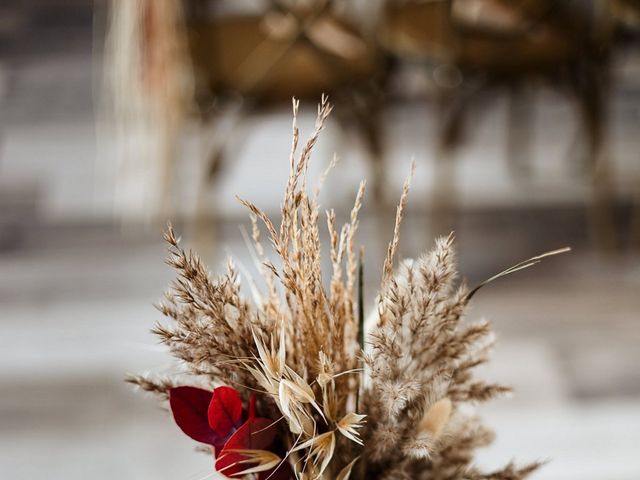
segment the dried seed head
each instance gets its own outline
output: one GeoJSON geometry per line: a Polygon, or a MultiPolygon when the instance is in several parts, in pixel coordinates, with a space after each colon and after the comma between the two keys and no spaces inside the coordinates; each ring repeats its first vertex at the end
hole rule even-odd
{"type": "Polygon", "coordinates": [[[345,415],[336,425],[338,430],[347,438],[358,444],[363,445],[363,443],[359,436],[358,429],[362,428],[364,425],[363,419],[367,416],[350,412],[345,415]]]}
{"type": "MultiPolygon", "coordinates": [[[[238,465],[242,465],[246,464],[255,465],[239,472],[235,473],[234,476],[241,476],[263,472],[271,470],[277,467],[282,461],[280,457],[272,452],[264,450],[244,449],[230,449],[222,451],[222,455],[235,453],[241,455],[245,458],[229,465],[224,468],[228,469],[238,465]]],[[[220,473],[225,473],[222,469],[220,473]]]]}
{"type": "Polygon", "coordinates": [[[320,478],[326,469],[334,454],[336,440],[333,430],[313,437],[307,441],[294,448],[293,451],[308,449],[307,458],[311,461],[313,466],[317,469],[317,478],[320,478]]]}
{"type": "Polygon", "coordinates": [[[425,414],[420,424],[419,430],[430,433],[436,439],[442,432],[448,421],[452,411],[452,403],[450,399],[445,397],[432,405],[425,414]]]}

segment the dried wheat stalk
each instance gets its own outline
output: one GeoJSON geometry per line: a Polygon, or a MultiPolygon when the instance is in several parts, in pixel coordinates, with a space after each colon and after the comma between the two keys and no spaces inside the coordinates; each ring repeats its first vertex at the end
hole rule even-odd
{"type": "MultiPolygon", "coordinates": [[[[208,384],[235,386],[245,398],[258,391],[258,412],[276,422],[286,454],[278,456],[273,452],[242,450],[248,467],[242,474],[248,477],[270,469],[280,462],[289,462],[296,477],[302,479],[515,479],[522,479],[538,467],[534,464],[519,468],[509,465],[497,472],[482,473],[472,465],[475,448],[490,444],[492,435],[470,408],[510,390],[506,386],[485,383],[473,377],[473,368],[487,361],[493,338],[489,322],[462,323],[472,292],[458,282],[452,236],[436,240],[435,248],[416,260],[402,261],[394,275],[394,257],[409,186],[406,182],[396,216],[396,223],[383,268],[382,283],[363,350],[359,342],[360,326],[357,296],[358,262],[355,239],[365,183],[360,185],[349,222],[338,229],[334,211],[326,212],[332,275],[326,284],[321,276],[320,211],[316,193],[307,194],[307,173],[311,152],[332,108],[324,97],[319,107],[315,130],[297,157],[299,133],[296,123],[298,103],[294,101],[293,139],[290,162],[291,169],[282,204],[280,225],[274,224],[262,210],[248,201],[240,200],[251,211],[253,244],[266,287],[255,302],[247,301],[240,292],[239,277],[231,261],[225,274],[213,280],[196,254],[184,251],[170,226],[165,236],[170,252],[168,263],[179,273],[159,310],[173,322],[156,326],[154,331],[193,375],[208,384]],[[260,223],[278,259],[278,268],[265,254],[260,223]]],[[[181,379],[155,381],[142,376],[130,380],[147,390],[164,394],[181,379]]],[[[520,268],[540,260],[536,258],[515,267],[520,268]]]]}

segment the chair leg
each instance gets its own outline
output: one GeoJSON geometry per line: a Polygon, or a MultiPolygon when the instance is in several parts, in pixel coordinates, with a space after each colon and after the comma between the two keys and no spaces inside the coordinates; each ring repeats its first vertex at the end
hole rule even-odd
{"type": "Polygon", "coordinates": [[[526,179],[531,172],[531,106],[527,98],[527,94],[520,85],[512,85],[509,91],[507,135],[507,140],[506,149],[508,166],[513,175],[517,179],[526,179]]]}
{"type": "Polygon", "coordinates": [[[194,215],[194,240],[200,251],[206,252],[211,259],[216,252],[218,233],[217,228],[220,222],[219,213],[215,199],[215,185],[221,174],[227,165],[231,156],[237,157],[242,148],[246,136],[245,132],[250,115],[256,111],[256,105],[246,103],[238,109],[234,107],[219,113],[216,118],[203,122],[201,126],[203,143],[201,149],[202,161],[194,215]],[[205,140],[209,137],[215,122],[219,131],[222,126],[222,120],[225,115],[229,117],[230,126],[221,134],[217,135],[216,141],[212,143],[205,140]]]}
{"type": "Polygon", "coordinates": [[[215,201],[211,201],[211,187],[215,180],[220,169],[212,169],[212,155],[216,155],[216,163],[223,161],[223,149],[217,144],[211,145],[207,140],[217,119],[213,118],[203,119],[200,125],[200,132],[201,142],[200,151],[201,163],[199,167],[198,181],[192,227],[193,231],[192,236],[195,249],[203,258],[212,260],[215,255],[217,243],[217,233],[218,214],[215,201]]]}
{"type": "Polygon", "coordinates": [[[636,187],[633,197],[632,197],[630,226],[629,230],[630,246],[635,250],[640,250],[640,182],[636,187]]]}
{"type": "Polygon", "coordinates": [[[462,133],[465,111],[467,107],[467,101],[462,93],[449,94],[439,99],[438,110],[439,125],[436,146],[433,177],[430,199],[430,214],[431,218],[429,232],[430,237],[448,235],[454,228],[455,224],[457,197],[455,181],[456,172],[454,154],[456,148],[462,141],[462,133]]]}
{"type": "Polygon", "coordinates": [[[166,224],[167,219],[172,218],[175,213],[174,197],[175,193],[175,163],[178,135],[178,126],[170,122],[165,122],[162,126],[158,140],[159,146],[159,156],[158,160],[160,163],[158,180],[159,184],[157,200],[157,206],[153,212],[153,223],[162,226],[166,224]]]}
{"type": "Polygon", "coordinates": [[[455,183],[455,177],[456,173],[455,164],[455,160],[452,155],[452,150],[441,146],[436,153],[434,167],[433,184],[430,203],[430,214],[431,219],[429,231],[431,237],[446,235],[455,229],[455,225],[457,197],[455,183]]]}
{"type": "Polygon", "coordinates": [[[356,124],[356,131],[360,135],[366,151],[369,170],[367,190],[372,198],[374,211],[373,219],[376,236],[381,241],[373,242],[374,255],[384,256],[387,247],[389,223],[393,218],[393,203],[390,198],[388,172],[385,156],[384,139],[384,97],[372,87],[365,87],[355,94],[350,94],[342,103],[343,107],[348,103],[350,108],[346,111],[344,121],[355,120],[350,123],[356,124]]]}
{"type": "Polygon", "coordinates": [[[587,141],[588,163],[592,198],[589,210],[590,224],[594,241],[597,248],[607,251],[613,250],[617,247],[615,213],[615,190],[612,177],[611,166],[607,153],[606,144],[606,113],[604,107],[604,87],[596,72],[589,71],[584,76],[579,93],[578,99],[580,111],[587,141]]]}
{"type": "Polygon", "coordinates": [[[374,93],[366,93],[366,97],[357,97],[352,99],[352,110],[365,146],[370,164],[371,182],[371,189],[375,206],[382,210],[386,210],[388,206],[388,190],[383,141],[384,134],[383,130],[383,100],[374,93]]]}
{"type": "Polygon", "coordinates": [[[604,158],[595,162],[592,161],[590,177],[592,201],[589,209],[590,223],[592,234],[596,247],[604,251],[611,251],[615,250],[617,246],[615,212],[615,189],[614,189],[608,162],[604,158]]]}

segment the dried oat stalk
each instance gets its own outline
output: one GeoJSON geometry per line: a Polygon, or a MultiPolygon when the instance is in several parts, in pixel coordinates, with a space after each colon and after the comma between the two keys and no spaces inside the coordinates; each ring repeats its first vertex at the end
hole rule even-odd
{"type": "Polygon", "coordinates": [[[227,458],[223,472],[235,477],[322,479],[522,479],[536,468],[535,464],[518,468],[510,464],[498,472],[481,473],[473,466],[474,450],[491,442],[492,434],[474,413],[472,406],[509,391],[508,387],[476,380],[472,369],[486,361],[493,341],[490,323],[462,321],[472,293],[457,278],[453,236],[436,240],[435,248],[416,260],[404,261],[394,270],[394,260],[409,184],[405,184],[382,274],[382,284],[361,349],[358,303],[358,254],[355,239],[365,183],[360,185],[349,222],[338,228],[334,211],[325,212],[329,238],[328,254],[332,267],[331,276],[326,282],[321,275],[320,209],[317,193],[307,194],[307,173],[311,152],[332,108],[324,97],[319,108],[314,132],[298,154],[299,132],[295,122],[298,105],[294,100],[293,139],[290,162],[291,169],[283,200],[279,226],[250,201],[240,200],[251,211],[253,247],[265,285],[254,301],[247,300],[240,291],[240,279],[231,261],[225,274],[213,279],[196,254],[183,250],[171,227],[166,234],[170,254],[167,262],[179,272],[159,309],[173,321],[153,329],[191,376],[155,381],[143,376],[130,379],[148,391],[164,394],[178,384],[225,385],[236,388],[251,414],[273,420],[267,428],[277,428],[275,439],[269,448],[226,448],[215,465],[227,458]],[[261,236],[265,231],[277,261],[268,259],[261,236]]]}

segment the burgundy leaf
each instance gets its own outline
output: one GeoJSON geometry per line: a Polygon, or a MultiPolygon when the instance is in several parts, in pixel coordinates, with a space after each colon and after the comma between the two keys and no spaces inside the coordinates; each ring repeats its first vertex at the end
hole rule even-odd
{"type": "Polygon", "coordinates": [[[170,389],[169,394],[169,400],[171,409],[176,423],[184,433],[193,439],[199,442],[215,445],[219,440],[219,438],[209,425],[207,413],[212,397],[212,392],[192,387],[185,386],[170,389]]]}
{"type": "Polygon", "coordinates": [[[248,418],[251,419],[255,417],[256,411],[256,396],[257,395],[253,394],[250,396],[249,405],[248,418]]]}
{"type": "Polygon", "coordinates": [[[229,450],[244,449],[253,449],[268,450],[268,447],[274,442],[277,432],[277,427],[272,420],[264,418],[250,418],[230,437],[216,461],[215,467],[217,471],[227,476],[231,477],[243,470],[249,468],[248,464],[233,465],[237,462],[244,459],[243,455],[229,450]]]}
{"type": "Polygon", "coordinates": [[[295,478],[294,473],[288,461],[284,461],[274,470],[270,470],[263,472],[258,473],[258,480],[292,480],[295,478]]]}
{"type": "Polygon", "coordinates": [[[210,427],[217,435],[221,439],[225,440],[242,425],[242,415],[243,411],[241,398],[238,392],[234,388],[222,386],[215,389],[212,397],[208,406],[208,423],[210,427]]]}

